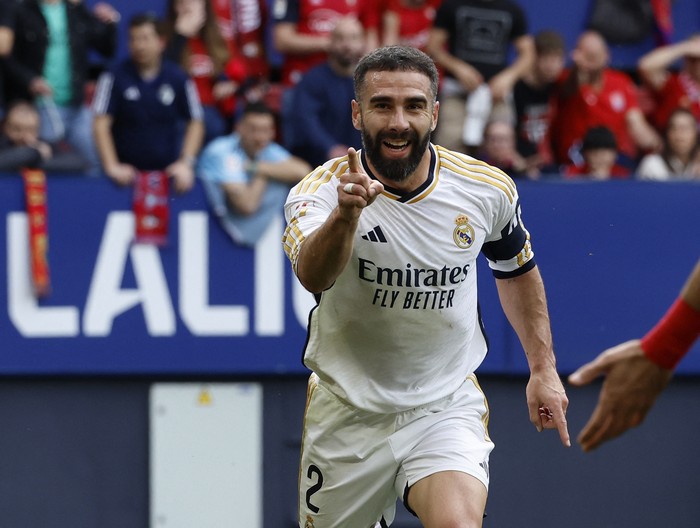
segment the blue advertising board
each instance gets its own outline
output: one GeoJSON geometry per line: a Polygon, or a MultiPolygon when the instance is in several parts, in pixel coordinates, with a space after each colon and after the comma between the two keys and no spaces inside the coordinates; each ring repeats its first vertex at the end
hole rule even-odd
{"type": "MultiPolygon", "coordinates": [[[[308,314],[315,301],[294,278],[281,247],[282,215],[253,249],[235,246],[208,211],[203,190],[199,185],[185,196],[172,196],[169,241],[164,248],[132,243],[134,228],[130,189],[121,189],[102,179],[50,178],[48,182],[49,261],[52,287],[49,297],[37,300],[31,290],[23,187],[18,175],[0,179],[0,213],[5,228],[0,230],[0,298],[4,300],[0,316],[0,375],[277,375],[305,373],[301,360],[308,314]]],[[[567,373],[608,346],[641,335],[671,304],[700,253],[700,184],[522,182],[519,186],[523,205],[523,219],[532,236],[533,248],[546,284],[559,367],[567,373]]],[[[501,310],[490,271],[483,259],[479,264],[479,283],[482,312],[491,347],[481,372],[515,374],[528,372],[522,351],[501,310]]],[[[682,372],[700,373],[700,354],[697,346],[681,365],[682,372]]]]}

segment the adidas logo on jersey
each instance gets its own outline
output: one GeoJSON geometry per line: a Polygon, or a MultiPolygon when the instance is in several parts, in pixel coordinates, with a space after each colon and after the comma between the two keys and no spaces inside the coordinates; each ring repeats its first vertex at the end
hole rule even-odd
{"type": "Polygon", "coordinates": [[[387,239],[386,239],[380,226],[376,226],[366,234],[361,236],[362,239],[367,240],[374,242],[387,243],[387,239]]]}

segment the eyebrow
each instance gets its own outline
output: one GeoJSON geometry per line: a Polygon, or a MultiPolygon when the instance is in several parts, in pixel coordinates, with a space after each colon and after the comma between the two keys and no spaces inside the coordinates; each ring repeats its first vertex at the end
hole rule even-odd
{"type": "MultiPolygon", "coordinates": [[[[389,96],[378,95],[370,98],[370,103],[394,102],[394,98],[389,96]]],[[[426,97],[422,96],[415,96],[411,97],[405,98],[405,102],[410,103],[423,103],[427,104],[428,101],[426,97]]]]}

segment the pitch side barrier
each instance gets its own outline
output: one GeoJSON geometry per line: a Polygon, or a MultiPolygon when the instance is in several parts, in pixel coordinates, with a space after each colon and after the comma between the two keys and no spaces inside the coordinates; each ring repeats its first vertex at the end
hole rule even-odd
{"type": "MultiPolygon", "coordinates": [[[[0,180],[0,211],[4,228],[0,232],[0,336],[0,375],[289,375],[306,373],[301,361],[308,313],[314,302],[293,277],[281,247],[282,215],[253,249],[235,247],[208,212],[204,192],[199,184],[185,196],[171,196],[168,244],[164,248],[132,243],[134,222],[131,210],[132,190],[118,188],[103,179],[57,177],[48,179],[48,256],[51,290],[46,298],[36,299],[31,286],[24,187],[18,175],[4,175],[0,180]]],[[[636,182],[569,183],[548,181],[519,183],[525,225],[531,234],[534,251],[546,284],[559,367],[567,373],[607,347],[642,334],[669,307],[700,253],[700,184],[663,184],[636,182]]],[[[484,259],[478,269],[482,313],[491,348],[481,372],[521,375],[527,371],[524,356],[498,304],[493,279],[484,259]]],[[[700,374],[700,348],[698,344],[679,366],[682,373],[700,374]]]]}

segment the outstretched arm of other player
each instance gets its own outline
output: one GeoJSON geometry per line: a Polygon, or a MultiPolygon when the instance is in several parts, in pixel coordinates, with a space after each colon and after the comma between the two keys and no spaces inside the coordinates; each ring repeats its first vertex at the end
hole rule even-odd
{"type": "Polygon", "coordinates": [[[578,436],[578,441],[584,451],[590,451],[641,423],[671,378],[676,365],[700,334],[700,260],[683,288],[679,299],[649,334],[642,340],[632,340],[605,351],[591,362],[581,367],[569,377],[569,382],[578,386],[588,384],[601,375],[605,377],[597,405],[590,419],[578,436]]]}
{"type": "Polygon", "coordinates": [[[319,293],[329,288],[342,272],[347,264],[352,252],[354,236],[362,210],[371,204],[383,190],[383,185],[369,177],[362,167],[357,151],[353,148],[348,148],[348,170],[340,177],[337,189],[338,195],[338,204],[323,225],[304,242],[300,251],[297,266],[297,276],[304,287],[312,293],[319,293]]]}
{"type": "Polygon", "coordinates": [[[526,391],[527,403],[531,421],[538,431],[545,429],[557,429],[562,443],[568,447],[570,442],[566,419],[568,400],[562,383],[557,372],[544,287],[538,268],[534,268],[516,277],[496,280],[500,301],[506,316],[516,332],[525,352],[530,370],[530,377],[526,391]]]}

